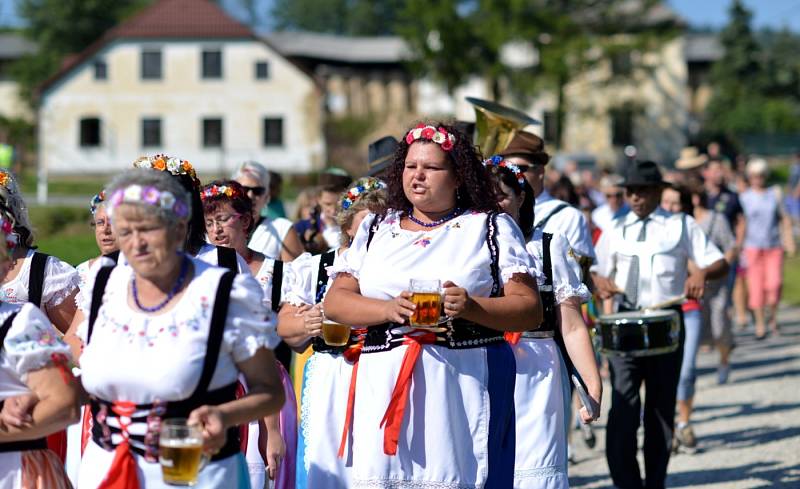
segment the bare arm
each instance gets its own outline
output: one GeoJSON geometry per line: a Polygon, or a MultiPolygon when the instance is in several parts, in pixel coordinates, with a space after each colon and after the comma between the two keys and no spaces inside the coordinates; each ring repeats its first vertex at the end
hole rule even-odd
{"type": "Polygon", "coordinates": [[[293,226],[287,233],[283,241],[280,255],[280,259],[285,262],[289,262],[293,260],[305,251],[299,236],[293,226]]]}
{"type": "Polygon", "coordinates": [[[393,300],[384,300],[368,298],[361,295],[358,281],[351,274],[339,273],[336,277],[325,298],[323,306],[327,317],[342,324],[347,324],[353,326],[372,326],[389,322],[403,323],[413,314],[414,304],[409,300],[412,294],[405,292],[393,300]]]}
{"type": "Polygon", "coordinates": [[[796,244],[793,233],[793,227],[791,218],[787,213],[783,212],[781,218],[781,236],[785,251],[791,256],[794,256],[796,252],[796,244]]]}
{"type": "Polygon", "coordinates": [[[286,452],[286,446],[280,430],[280,413],[276,413],[266,417],[263,421],[265,430],[267,434],[266,445],[264,451],[266,457],[265,461],[268,469],[268,478],[274,481],[286,452]]]}
{"type": "Polygon", "coordinates": [[[459,288],[451,282],[445,283],[445,311],[449,316],[460,317],[489,328],[501,331],[524,331],[537,328],[542,321],[543,314],[537,286],[535,281],[529,274],[516,274],[505,284],[502,295],[498,297],[476,297],[468,296],[463,288],[459,288]],[[451,295],[455,297],[457,302],[461,302],[462,294],[465,300],[465,307],[461,310],[448,311],[448,303],[452,301],[451,295]],[[457,289],[455,294],[451,294],[451,289],[457,289]]]}
{"type": "MultiPolygon", "coordinates": [[[[588,329],[585,324],[580,309],[580,304],[577,298],[572,297],[560,304],[559,309],[561,319],[559,325],[569,357],[586,385],[589,395],[597,404],[595,413],[599,415],[599,408],[602,398],[602,383],[595,359],[594,352],[588,329]]],[[[580,412],[585,423],[592,420],[583,407],[580,412]]]]}
{"type": "Polygon", "coordinates": [[[321,334],[321,326],[322,320],[321,305],[310,306],[305,304],[299,307],[287,303],[282,306],[278,314],[278,319],[277,332],[286,343],[293,349],[299,353],[304,352],[312,338],[321,334]]]}
{"type": "Polygon", "coordinates": [[[79,384],[64,367],[52,365],[44,368],[29,372],[26,383],[38,400],[33,407],[31,414],[31,422],[22,427],[3,424],[0,428],[0,443],[37,439],[55,432],[79,420],[79,384]]]}
{"type": "Polygon", "coordinates": [[[83,344],[82,340],[77,335],[77,331],[80,324],[84,321],[85,317],[82,311],[78,309],[73,317],[72,321],[64,335],[63,340],[70,348],[73,357],[78,364],[82,352],[83,344]]]}
{"type": "Polygon", "coordinates": [[[75,315],[77,308],[75,301],[75,298],[79,291],[80,290],[76,287],[74,291],[58,305],[52,308],[45,306],[44,311],[52,323],[62,334],[67,332],[75,315]]]}

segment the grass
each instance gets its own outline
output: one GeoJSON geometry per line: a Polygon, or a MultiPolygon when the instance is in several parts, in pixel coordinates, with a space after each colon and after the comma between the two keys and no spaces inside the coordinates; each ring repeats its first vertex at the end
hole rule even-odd
{"type": "Polygon", "coordinates": [[[782,295],[782,302],[792,305],[800,305],[800,255],[796,255],[795,257],[786,259],[784,265],[784,279],[782,295]]]}

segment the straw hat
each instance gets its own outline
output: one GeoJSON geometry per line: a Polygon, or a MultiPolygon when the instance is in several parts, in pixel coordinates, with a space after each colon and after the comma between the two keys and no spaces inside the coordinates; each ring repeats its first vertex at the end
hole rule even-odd
{"type": "Polygon", "coordinates": [[[704,165],[708,161],[708,156],[704,154],[700,154],[696,147],[691,146],[682,149],[680,152],[680,157],[675,163],[675,168],[679,170],[690,170],[704,165]]]}

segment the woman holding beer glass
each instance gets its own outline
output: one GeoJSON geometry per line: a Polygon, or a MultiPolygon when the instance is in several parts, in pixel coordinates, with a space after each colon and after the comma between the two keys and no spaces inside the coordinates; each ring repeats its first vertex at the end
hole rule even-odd
{"type": "MultiPolygon", "coordinates": [[[[12,489],[65,489],[71,487],[61,461],[47,446],[44,436],[62,429],[78,419],[78,400],[81,390],[68,368],[70,354],[68,347],[43,313],[32,304],[13,305],[3,301],[0,305],[0,407],[14,397],[32,393],[38,401],[21,422],[8,424],[0,418],[0,487],[12,489]]],[[[10,251],[16,244],[16,239],[11,235],[13,227],[10,220],[0,219],[0,280],[11,266],[10,251]]]]}
{"type": "Polygon", "coordinates": [[[115,178],[108,187],[108,208],[127,266],[102,267],[87,291],[89,318],[77,330],[85,346],[81,359],[83,386],[90,395],[93,429],[81,462],[79,488],[166,488],[168,482],[215,488],[249,487],[246,467],[239,449],[238,426],[278,411],[284,398],[270,346],[274,346],[260,289],[252,277],[214,267],[182,252],[191,213],[190,198],[176,180],[163,172],[131,170],[115,178]],[[248,395],[235,400],[236,381],[240,372],[248,382],[248,395]],[[211,459],[200,472],[202,451],[211,459]]]}
{"type": "MultiPolygon", "coordinates": [[[[238,182],[231,180],[211,182],[201,190],[207,236],[211,244],[232,250],[244,259],[250,271],[262,288],[264,305],[267,309],[278,310],[281,300],[281,276],[274,274],[276,261],[248,248],[248,237],[254,223],[251,212],[252,202],[238,182]]],[[[294,488],[295,464],[295,454],[297,446],[297,411],[294,391],[288,373],[281,363],[277,361],[276,366],[279,372],[287,401],[279,412],[260,420],[252,421],[249,425],[247,440],[246,458],[252,487],[261,488],[265,483],[266,468],[277,489],[294,488]]],[[[218,253],[207,253],[206,258],[217,257],[218,253]]]]}
{"type": "Polygon", "coordinates": [[[465,486],[499,488],[512,486],[514,458],[513,386],[514,356],[502,332],[533,329],[541,322],[542,310],[532,272],[533,264],[517,225],[506,214],[498,214],[497,195],[479,156],[467,138],[448,125],[433,123],[413,127],[402,141],[388,170],[388,213],[365,218],[350,248],[333,266],[334,280],[324,302],[325,315],[338,323],[368,327],[360,359],[352,417],[352,483],[378,487],[465,486]],[[433,281],[433,288],[419,288],[417,299],[429,295],[428,303],[416,303],[411,281],[433,281]]]}
{"type": "Polygon", "coordinates": [[[348,326],[324,321],[321,302],[328,285],[327,270],[336,256],[345,252],[364,218],[370,212],[381,212],[385,207],[385,184],[377,178],[361,178],[338,199],[337,222],[342,231],[340,248],[321,255],[302,255],[290,264],[291,280],[287,285],[286,296],[287,302],[279,314],[278,331],[294,349],[303,350],[311,343],[314,353],[305,364],[302,389],[300,442],[298,446],[297,489],[324,487],[330,489],[345,489],[351,486],[349,471],[345,460],[336,456],[342,441],[342,426],[345,421],[354,362],[358,361],[359,335],[348,326]]]}
{"type": "Polygon", "coordinates": [[[564,360],[570,359],[587,386],[593,404],[593,414],[584,407],[579,412],[584,423],[592,422],[598,417],[602,386],[589,334],[581,313],[581,303],[590,298],[590,293],[575,272],[581,268],[570,256],[570,248],[565,238],[559,235],[544,235],[540,229],[534,229],[533,203],[525,205],[525,196],[533,193],[519,167],[506,161],[500,156],[494,156],[484,162],[498,185],[501,194],[499,202],[503,210],[519,222],[528,241],[527,248],[535,260],[544,310],[544,323],[536,330],[507,336],[512,345],[516,361],[516,379],[514,395],[516,426],[517,427],[514,488],[551,488],[568,487],[567,467],[568,463],[567,428],[571,411],[570,378],[564,360]],[[555,339],[557,331],[563,340],[564,351],[560,351],[555,339]]]}

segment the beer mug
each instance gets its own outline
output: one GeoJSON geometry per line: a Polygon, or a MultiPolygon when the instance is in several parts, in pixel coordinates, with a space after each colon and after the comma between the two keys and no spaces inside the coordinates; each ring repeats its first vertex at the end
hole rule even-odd
{"type": "Polygon", "coordinates": [[[200,427],[196,425],[188,425],[185,418],[164,419],[161,425],[159,443],[159,460],[162,470],[163,480],[166,484],[180,486],[194,486],[197,482],[198,474],[206,464],[208,460],[203,453],[203,441],[200,427]]]}
{"type": "Polygon", "coordinates": [[[350,335],[350,326],[337,323],[323,316],[322,329],[322,337],[325,343],[330,346],[346,346],[348,343],[350,335]]]}
{"type": "Polygon", "coordinates": [[[410,319],[410,325],[417,327],[430,328],[438,325],[440,318],[442,301],[440,280],[428,280],[410,279],[409,289],[412,294],[411,301],[415,304],[416,308],[410,319]]]}

